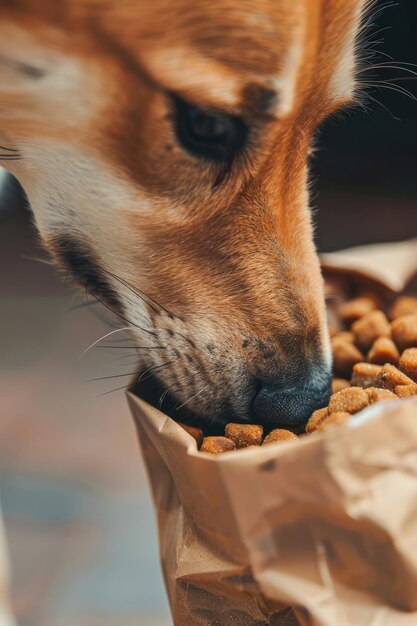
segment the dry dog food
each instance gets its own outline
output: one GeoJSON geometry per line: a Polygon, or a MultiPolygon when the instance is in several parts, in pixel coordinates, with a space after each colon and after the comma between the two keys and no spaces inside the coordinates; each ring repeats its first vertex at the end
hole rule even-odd
{"type": "Polygon", "coordinates": [[[341,338],[337,335],[331,339],[331,344],[333,355],[334,370],[336,374],[342,376],[340,377],[350,376],[354,365],[359,362],[363,361],[363,355],[354,344],[341,338]]]}
{"type": "Polygon", "coordinates": [[[285,429],[274,429],[263,439],[263,427],[255,424],[248,424],[228,423],[225,428],[225,436],[209,436],[204,438],[201,446],[200,451],[213,454],[217,454],[241,448],[264,445],[272,443],[298,439],[297,435],[290,431],[285,429]]]}
{"type": "Polygon", "coordinates": [[[339,308],[338,312],[341,319],[345,324],[351,324],[373,310],[377,308],[377,301],[372,297],[358,297],[342,304],[339,308]]]}
{"type": "Polygon", "coordinates": [[[399,361],[399,367],[401,371],[416,382],[417,382],[417,348],[407,348],[403,353],[399,361]]]}
{"type": "Polygon", "coordinates": [[[370,363],[382,365],[389,363],[394,365],[398,365],[400,354],[394,342],[390,338],[384,337],[380,337],[375,340],[370,349],[367,356],[367,359],[370,363]]]}
{"type": "Polygon", "coordinates": [[[321,431],[328,427],[332,425],[338,425],[343,423],[350,419],[351,415],[350,413],[343,411],[340,411],[333,413],[320,423],[316,429],[316,430],[321,431]]]}
{"type": "Polygon", "coordinates": [[[262,425],[250,424],[228,423],[225,428],[225,436],[234,442],[236,448],[243,448],[245,447],[261,445],[263,437],[263,429],[262,425]]]}
{"type": "Polygon", "coordinates": [[[400,385],[395,388],[395,394],[400,398],[407,398],[417,394],[417,384],[411,384],[407,385],[400,385]]]}
{"type": "Polygon", "coordinates": [[[417,313],[417,297],[406,296],[402,296],[397,298],[394,304],[391,309],[390,316],[392,320],[396,319],[403,316],[414,313],[417,313]]]}
{"type": "Polygon", "coordinates": [[[413,384],[413,380],[412,380],[397,368],[393,365],[386,363],[382,368],[380,373],[377,378],[376,385],[385,389],[388,389],[392,391],[398,386],[403,386],[413,384]]]}
{"type": "Polygon", "coordinates": [[[200,447],[202,443],[203,439],[203,431],[199,428],[195,427],[179,422],[177,423],[186,431],[196,440],[198,447],[200,447]]]}
{"type": "Polygon", "coordinates": [[[373,404],[377,402],[389,400],[398,399],[397,395],[391,391],[387,389],[383,389],[375,387],[369,387],[364,390],[368,397],[369,404],[373,404]]]}
{"type": "Polygon", "coordinates": [[[331,396],[328,407],[330,414],[338,412],[347,412],[351,414],[358,412],[364,408],[369,404],[368,397],[364,390],[360,387],[350,387],[341,390],[331,396]]]}
{"type": "Polygon", "coordinates": [[[274,429],[266,436],[262,444],[263,445],[290,440],[298,439],[298,437],[292,432],[288,430],[284,429],[274,429]]]}
{"type": "Polygon", "coordinates": [[[362,351],[367,352],[371,347],[375,340],[381,337],[391,337],[391,328],[387,318],[383,312],[379,310],[375,310],[368,313],[353,323],[352,328],[355,343],[362,351]]]}
{"type": "MultiPolygon", "coordinates": [[[[370,295],[365,295],[341,304],[333,321],[338,329],[333,331],[331,341],[334,360],[334,377],[332,383],[332,395],[327,406],[314,411],[305,428],[307,433],[324,430],[329,427],[345,423],[352,416],[368,406],[381,402],[397,400],[417,395],[417,297],[400,296],[391,307],[389,318],[378,307],[377,299],[370,295]]],[[[230,423],[225,426],[224,436],[208,436],[203,438],[203,433],[200,429],[181,424],[195,439],[201,451],[216,454],[241,448],[299,439],[297,435],[286,429],[274,429],[265,436],[262,425],[230,423]]]]}
{"type": "Polygon", "coordinates": [[[318,409],[314,411],[308,422],[306,426],[306,433],[312,432],[318,428],[324,420],[329,417],[329,412],[328,407],[323,407],[325,408],[318,409]]]}
{"type": "Polygon", "coordinates": [[[341,369],[348,370],[348,365],[352,360],[352,345],[362,352],[367,354],[366,358],[352,365],[350,387],[345,386],[337,378],[333,380],[333,392],[328,406],[313,413],[306,427],[306,432],[320,431],[332,424],[340,424],[347,420],[349,415],[353,415],[367,406],[378,402],[396,400],[417,395],[417,297],[399,297],[391,308],[391,324],[383,311],[364,303],[361,297],[340,306],[340,315],[347,327],[332,338],[332,345],[336,345],[337,351],[334,362],[336,374],[340,374],[341,369]],[[349,344],[349,333],[353,333],[353,345],[349,344]]]}
{"type": "Polygon", "coordinates": [[[236,449],[235,443],[231,440],[223,436],[206,436],[203,440],[200,450],[207,453],[216,454],[222,453],[236,449]]]}
{"type": "Polygon", "coordinates": [[[339,331],[333,336],[340,340],[346,341],[350,343],[354,343],[354,336],[352,332],[348,331],[339,331]]]}
{"type": "Polygon", "coordinates": [[[334,376],[332,383],[332,392],[335,393],[341,390],[342,389],[350,386],[350,384],[349,380],[341,378],[335,377],[334,376]]]}
{"type": "Polygon", "coordinates": [[[417,346],[417,312],[409,315],[402,316],[395,319],[391,324],[392,337],[399,349],[402,351],[408,348],[415,347],[417,346]]]}
{"type": "Polygon", "coordinates": [[[382,366],[362,362],[355,365],[352,372],[351,383],[354,386],[358,386],[364,388],[368,387],[375,386],[379,375],[382,369],[382,366]]]}

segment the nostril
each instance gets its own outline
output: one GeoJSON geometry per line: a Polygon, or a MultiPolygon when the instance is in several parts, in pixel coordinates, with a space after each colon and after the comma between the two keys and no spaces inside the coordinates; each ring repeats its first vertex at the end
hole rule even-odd
{"type": "Polygon", "coordinates": [[[315,379],[311,376],[307,376],[291,387],[284,387],[277,382],[261,382],[257,386],[257,391],[252,404],[252,416],[259,422],[283,427],[298,428],[305,424],[313,411],[326,405],[331,393],[331,380],[330,373],[315,379]]]}

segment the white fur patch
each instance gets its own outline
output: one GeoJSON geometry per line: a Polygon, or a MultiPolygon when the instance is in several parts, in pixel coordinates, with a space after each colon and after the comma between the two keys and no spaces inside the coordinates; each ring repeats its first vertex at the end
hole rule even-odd
{"type": "Polygon", "coordinates": [[[279,103],[276,112],[277,116],[281,117],[290,113],[293,107],[296,88],[297,78],[302,63],[304,46],[303,44],[304,38],[304,29],[301,22],[295,30],[293,40],[284,60],[282,69],[278,77],[273,80],[273,88],[279,93],[279,103]]]}
{"type": "MultiPolygon", "coordinates": [[[[129,213],[145,212],[154,206],[144,190],[131,186],[129,182],[112,171],[101,161],[73,147],[51,140],[38,140],[36,145],[26,145],[20,147],[23,158],[20,172],[16,172],[25,189],[40,232],[47,239],[56,236],[67,236],[92,250],[100,266],[106,271],[136,283],[138,277],[137,256],[132,252],[139,250],[143,242],[139,231],[132,228],[128,218],[129,213]]],[[[108,281],[121,298],[126,308],[129,319],[143,327],[150,327],[146,308],[141,300],[133,295],[131,291],[118,281],[107,276],[108,281]]]]}
{"type": "Polygon", "coordinates": [[[329,87],[329,95],[333,101],[344,100],[348,101],[352,99],[354,95],[355,85],[356,49],[356,40],[364,5],[364,0],[358,0],[352,21],[350,27],[346,30],[340,53],[336,63],[334,72],[329,87]]]}
{"type": "Polygon", "coordinates": [[[0,104],[2,94],[21,98],[18,112],[1,109],[0,119],[16,118],[16,113],[23,116],[25,112],[25,102],[30,120],[44,119],[46,113],[51,122],[59,119],[84,122],[93,118],[106,103],[109,95],[104,88],[106,82],[105,77],[99,67],[78,57],[75,49],[72,55],[53,48],[44,47],[37,42],[36,36],[13,24],[4,23],[1,27],[0,52],[0,104]],[[39,75],[30,75],[31,68],[39,75]]]}

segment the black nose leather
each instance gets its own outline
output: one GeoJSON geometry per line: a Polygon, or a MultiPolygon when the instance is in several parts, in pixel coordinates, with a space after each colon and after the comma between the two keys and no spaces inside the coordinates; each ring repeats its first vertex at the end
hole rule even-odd
{"type": "Polygon", "coordinates": [[[313,411],[326,405],[331,393],[331,378],[329,374],[317,376],[312,373],[301,377],[291,386],[284,386],[278,381],[262,381],[259,389],[253,401],[252,408],[252,413],[256,421],[280,427],[298,428],[305,424],[313,411]]]}

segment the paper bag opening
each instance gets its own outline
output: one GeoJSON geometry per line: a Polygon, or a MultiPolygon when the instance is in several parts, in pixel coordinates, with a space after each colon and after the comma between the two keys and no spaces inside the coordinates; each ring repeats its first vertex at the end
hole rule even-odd
{"type": "MultiPolygon", "coordinates": [[[[195,440],[170,418],[130,391],[128,395],[150,481],[158,524],[161,563],[175,626],[415,626],[417,622],[417,399],[372,406],[344,425],[287,442],[211,456],[197,451],[195,440]]],[[[395,292],[394,283],[386,285],[377,277],[360,275],[357,270],[343,274],[338,266],[332,273],[347,277],[351,286],[359,277],[369,285],[378,284],[379,293],[389,300],[395,292]]],[[[396,284],[403,288],[412,273],[406,273],[408,278],[396,284]]]]}

